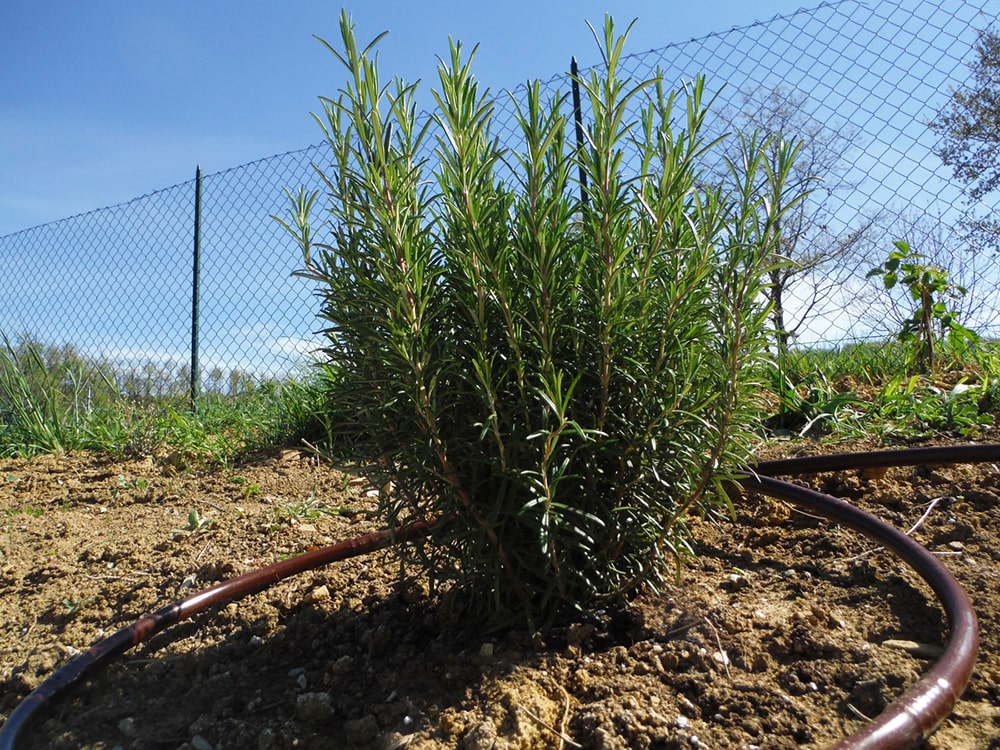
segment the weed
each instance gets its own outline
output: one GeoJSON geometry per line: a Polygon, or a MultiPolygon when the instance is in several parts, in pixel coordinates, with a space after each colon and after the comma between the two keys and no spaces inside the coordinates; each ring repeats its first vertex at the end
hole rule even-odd
{"type": "Polygon", "coordinates": [[[329,506],[317,498],[315,485],[308,498],[298,503],[293,503],[283,506],[279,512],[279,516],[310,520],[314,520],[322,515],[339,516],[353,516],[357,511],[346,506],[329,506]]]}
{"type": "Polygon", "coordinates": [[[38,518],[44,515],[44,509],[30,506],[27,506],[22,508],[9,509],[5,510],[5,513],[9,518],[17,515],[24,515],[33,518],[38,518]]]}
{"type": "Polygon", "coordinates": [[[149,495],[150,491],[150,486],[148,481],[144,479],[130,479],[124,474],[118,475],[114,486],[110,488],[109,492],[112,499],[117,500],[124,495],[129,494],[145,497],[149,495]]]}
{"type": "Polygon", "coordinates": [[[855,408],[863,402],[851,392],[838,392],[821,371],[813,371],[798,385],[775,369],[774,374],[774,391],[778,399],[778,409],[776,414],[766,420],[766,424],[773,429],[795,429],[799,437],[804,437],[811,432],[836,431],[839,422],[857,415],[855,408]]]}
{"type": "Polygon", "coordinates": [[[178,534],[189,533],[197,533],[206,531],[212,522],[212,519],[200,516],[199,512],[195,509],[191,509],[187,516],[187,527],[180,529],[173,529],[172,533],[178,534]]]}
{"type": "Polygon", "coordinates": [[[322,420],[317,416],[323,397],[319,377],[279,383],[244,384],[232,399],[214,393],[203,396],[197,414],[179,405],[181,400],[122,397],[116,384],[121,379],[106,366],[89,362],[67,347],[59,349],[26,339],[15,341],[0,333],[0,454],[25,456],[85,449],[107,453],[116,458],[144,458],[165,449],[205,462],[226,465],[239,455],[266,446],[323,434],[322,420]]]}
{"type": "Polygon", "coordinates": [[[889,381],[866,408],[871,430],[884,437],[916,438],[938,433],[945,433],[973,437],[992,426],[994,421],[992,415],[981,411],[982,386],[961,382],[949,388],[942,388],[919,376],[897,376],[889,381]]]}

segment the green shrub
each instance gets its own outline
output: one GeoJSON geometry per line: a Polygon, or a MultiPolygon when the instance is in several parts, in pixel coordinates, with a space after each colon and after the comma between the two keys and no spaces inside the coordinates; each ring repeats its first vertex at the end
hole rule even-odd
{"type": "Polygon", "coordinates": [[[725,507],[724,482],[747,464],[758,430],[768,334],[762,275],[775,252],[778,220],[771,206],[794,207],[799,196],[781,196],[796,147],[782,142],[775,167],[764,156],[769,144],[754,136],[740,137],[743,160],[730,163],[727,184],[713,186],[705,157],[716,149],[702,134],[706,113],[703,79],[667,96],[660,79],[637,82],[618,76],[624,41],[608,18],[599,41],[606,65],[579,82],[593,112],[584,149],[572,147],[563,98],[544,102],[537,82],[515,103],[522,142],[518,150],[502,149],[492,129],[495,98],[479,89],[459,43],[441,63],[436,113],[427,121],[416,117],[414,87],[381,81],[371,45],[360,52],[347,14],[341,16],[343,54],[328,46],[349,71],[348,81],[319,118],[336,160],[323,174],[329,196],[329,237],[318,245],[308,219],[316,194],[297,193],[286,225],[303,247],[306,276],[319,282],[333,408],[343,437],[375,456],[395,487],[380,500],[385,521],[395,527],[417,519],[452,518],[418,554],[435,581],[453,581],[463,602],[485,614],[521,613],[537,624],[566,606],[587,607],[656,581],[690,553],[686,514],[725,507]]]}

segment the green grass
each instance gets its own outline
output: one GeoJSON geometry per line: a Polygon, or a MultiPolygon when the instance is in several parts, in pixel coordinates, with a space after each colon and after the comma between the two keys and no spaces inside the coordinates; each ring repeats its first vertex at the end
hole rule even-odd
{"type": "MultiPolygon", "coordinates": [[[[88,450],[124,459],[163,454],[173,456],[183,463],[229,464],[239,456],[270,446],[299,443],[302,438],[319,439],[326,432],[321,370],[294,381],[244,382],[235,397],[211,392],[200,397],[197,412],[189,410],[186,399],[175,394],[159,398],[121,397],[114,386],[115,376],[110,367],[90,365],[67,347],[55,348],[28,341],[15,342],[4,336],[0,359],[0,455],[25,457],[88,450]]],[[[183,393],[181,383],[165,391],[183,393]]]]}
{"type": "Polygon", "coordinates": [[[804,380],[819,372],[827,379],[835,381],[852,378],[862,382],[876,382],[906,371],[906,354],[898,341],[864,341],[828,347],[816,347],[805,349],[792,349],[782,357],[781,367],[786,376],[794,380],[804,380]]]}
{"type": "MultiPolygon", "coordinates": [[[[139,458],[155,454],[172,456],[183,463],[228,465],[241,456],[271,446],[299,444],[303,438],[320,444],[338,421],[325,404],[325,391],[334,376],[321,368],[296,380],[244,385],[236,397],[212,393],[201,396],[198,413],[191,413],[183,396],[167,396],[156,399],[122,398],[108,391],[109,370],[86,366],[81,360],[58,355],[73,350],[4,339],[0,357],[0,455],[24,457],[85,449],[118,458],[139,458]]],[[[764,420],[770,435],[793,435],[828,440],[863,438],[892,442],[924,439],[936,435],[988,437],[1000,408],[1000,344],[985,341],[976,352],[950,358],[933,375],[908,374],[905,355],[898,342],[888,340],[792,351],[768,377],[773,397],[764,420]]],[[[338,444],[339,453],[350,452],[350,446],[338,444]]],[[[171,389],[183,394],[184,384],[178,383],[171,389]]]]}

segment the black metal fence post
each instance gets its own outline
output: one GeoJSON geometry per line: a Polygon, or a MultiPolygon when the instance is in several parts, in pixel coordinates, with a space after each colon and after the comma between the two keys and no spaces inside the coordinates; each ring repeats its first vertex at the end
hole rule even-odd
{"type": "Polygon", "coordinates": [[[190,391],[191,410],[196,412],[199,389],[200,374],[199,369],[199,340],[198,336],[199,314],[200,256],[201,205],[202,189],[202,174],[200,164],[196,168],[195,191],[194,234],[192,288],[191,354],[190,391]]]}
{"type": "MultiPolygon", "coordinates": [[[[571,59],[571,82],[577,150],[579,154],[584,149],[584,137],[580,91],[579,86],[577,62],[574,55],[571,59]]],[[[582,205],[585,210],[588,204],[586,171],[581,163],[579,170],[581,198],[582,205]]]]}

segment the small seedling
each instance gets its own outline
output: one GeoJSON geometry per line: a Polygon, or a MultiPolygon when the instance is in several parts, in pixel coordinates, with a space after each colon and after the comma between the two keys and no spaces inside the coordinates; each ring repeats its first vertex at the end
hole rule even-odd
{"type": "Polygon", "coordinates": [[[172,533],[197,533],[206,530],[208,526],[212,523],[212,519],[201,517],[196,509],[191,509],[188,514],[187,518],[188,524],[186,528],[180,529],[173,529],[172,533]]]}
{"type": "Polygon", "coordinates": [[[898,336],[907,351],[909,360],[925,372],[933,371],[937,358],[936,346],[945,340],[955,348],[977,343],[978,335],[958,322],[959,312],[948,305],[967,294],[967,289],[953,281],[949,272],[929,262],[924,255],[914,250],[904,241],[897,241],[886,262],[868,272],[867,277],[880,277],[886,289],[890,290],[899,285],[907,289],[917,308],[903,324],[898,336]]]}
{"type": "Polygon", "coordinates": [[[34,518],[40,518],[44,513],[44,509],[30,506],[17,509],[7,509],[5,512],[9,519],[16,515],[25,515],[34,518]]]}
{"type": "Polygon", "coordinates": [[[300,502],[286,505],[282,507],[283,515],[288,517],[309,520],[313,520],[322,515],[339,516],[353,516],[357,511],[346,506],[330,506],[325,504],[317,498],[315,485],[308,498],[300,502]]]}

